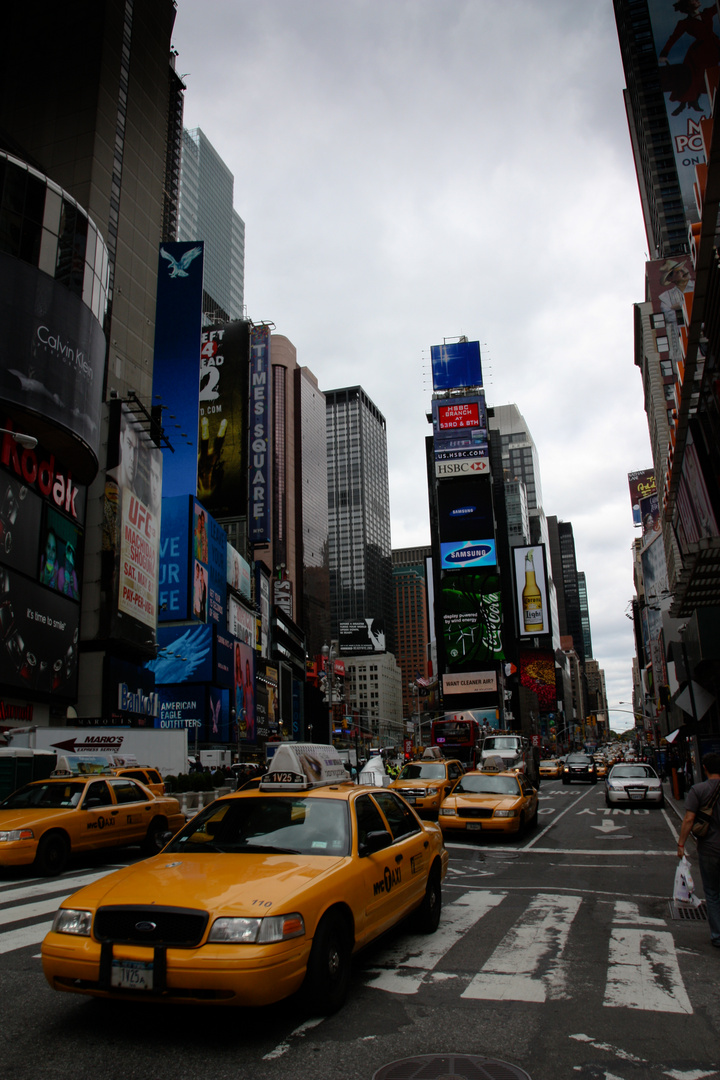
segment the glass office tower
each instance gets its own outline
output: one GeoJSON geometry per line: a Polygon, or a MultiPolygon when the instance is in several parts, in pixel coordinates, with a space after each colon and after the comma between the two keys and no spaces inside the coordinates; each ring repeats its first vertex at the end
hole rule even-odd
{"type": "Polygon", "coordinates": [[[386,651],[395,653],[395,622],[392,574],[386,420],[360,386],[325,391],[326,402],[328,473],[330,592],[332,637],[341,641],[340,623],[362,619],[377,620],[384,629],[386,651]]]}

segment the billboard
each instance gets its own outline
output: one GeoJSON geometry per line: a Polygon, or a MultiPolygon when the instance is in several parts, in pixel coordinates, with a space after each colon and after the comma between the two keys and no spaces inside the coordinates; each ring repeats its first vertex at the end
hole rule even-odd
{"type": "Polygon", "coordinates": [[[160,687],[157,692],[159,707],[159,714],[155,719],[155,726],[164,729],[194,729],[202,726],[205,716],[205,700],[206,688],[204,684],[187,684],[180,686],[170,686],[160,687]]]}
{"type": "MultiPolygon", "coordinates": [[[[123,401],[114,414],[110,430],[108,458],[108,476],[116,481],[118,489],[118,524],[119,529],[117,610],[121,615],[130,617],[154,631],[157,623],[157,607],[159,572],[160,526],[162,495],[162,454],[152,441],[148,433],[140,427],[135,416],[123,401]]],[[[125,638],[122,622],[118,621],[118,632],[125,638]]]]}
{"type": "Polygon", "coordinates": [[[555,662],[552,650],[532,650],[526,649],[520,651],[520,684],[534,692],[538,698],[539,707],[543,712],[554,711],[557,707],[557,693],[555,675],[555,662]]]}
{"type": "Polygon", "coordinates": [[[441,610],[446,667],[450,671],[477,671],[481,663],[504,659],[502,639],[502,611],[500,581],[496,570],[472,570],[464,569],[451,574],[445,574],[441,582],[439,604],[441,610]]]}
{"type": "Polygon", "coordinates": [[[716,5],[688,0],[674,3],[669,0],[649,0],[648,7],[658,62],[658,76],[665,103],[678,177],[681,189],[686,221],[693,224],[699,221],[698,207],[694,196],[695,166],[706,162],[701,126],[701,122],[712,115],[705,82],[705,69],[717,66],[720,61],[719,25],[716,5]]]}
{"type": "Polygon", "coordinates": [[[218,326],[202,328],[200,351],[199,424],[197,474],[197,494],[209,512],[216,517],[245,515],[247,502],[248,385],[249,381],[249,324],[243,320],[218,326]]]}
{"type": "Polygon", "coordinates": [[[433,430],[433,447],[435,461],[469,460],[488,457],[487,419],[486,406],[484,394],[441,399],[434,398],[432,402],[433,430]]]}
{"type": "Polygon", "coordinates": [[[439,391],[468,387],[478,387],[483,385],[482,380],[481,358],[479,342],[462,341],[455,343],[431,346],[431,354],[433,389],[439,391]]]}
{"type": "Polygon", "coordinates": [[[162,422],[173,448],[164,452],[164,494],[169,497],[185,494],[196,494],[197,488],[199,394],[199,360],[202,317],[203,242],[162,243],[159,249],[152,394],[154,403],[163,408],[162,422]]]}
{"type": "Polygon", "coordinates": [[[81,298],[72,294],[65,286],[26,262],[0,252],[0,398],[51,421],[58,434],[52,441],[83,483],[89,483],[97,473],[106,342],[101,324],[81,298]]]}
{"type": "Polygon", "coordinates": [[[719,537],[718,522],[704,475],[712,476],[712,472],[707,462],[705,471],[701,457],[705,456],[702,442],[695,441],[694,432],[697,434],[695,423],[691,422],[688,430],[683,458],[674,519],[678,541],[683,554],[687,554],[691,545],[695,545],[704,539],[719,537]]]}
{"type": "Polygon", "coordinates": [[[543,544],[533,546],[512,548],[515,574],[515,590],[520,638],[551,633],[551,624],[547,593],[545,551],[543,544]]]}
{"type": "Polygon", "coordinates": [[[484,672],[470,672],[442,675],[443,695],[477,693],[486,693],[497,692],[497,674],[494,670],[484,672]]]}
{"type": "Polygon", "coordinates": [[[194,682],[210,682],[213,677],[213,628],[209,625],[194,625],[192,626],[161,626],[158,630],[158,653],[157,658],[146,663],[145,668],[154,674],[156,686],[194,682]]]}
{"type": "Polygon", "coordinates": [[[684,359],[684,349],[681,332],[687,325],[688,304],[691,308],[695,284],[695,273],[690,256],[680,256],[662,260],[654,260],[646,263],[647,294],[653,309],[651,320],[656,349],[660,357],[664,383],[679,378],[681,365],[684,359]],[[670,368],[663,368],[663,359],[670,361],[670,368]]]}
{"type": "Polygon", "coordinates": [[[193,534],[192,557],[192,616],[202,622],[214,622],[224,627],[226,622],[227,539],[224,531],[199,502],[193,499],[193,534]]]}
{"type": "Polygon", "coordinates": [[[162,505],[158,602],[159,606],[159,622],[176,621],[188,619],[188,581],[190,550],[189,497],[185,495],[163,499],[162,505]]]}
{"type": "Polygon", "coordinates": [[[227,584],[243,597],[249,600],[251,596],[251,572],[249,563],[228,543],[227,548],[227,584]]]}
{"type": "Polygon", "coordinates": [[[633,517],[633,524],[638,526],[642,524],[640,501],[657,491],[655,478],[653,469],[646,469],[628,473],[628,479],[633,517]]]}
{"type": "Polygon", "coordinates": [[[257,544],[269,543],[271,539],[270,489],[271,377],[270,346],[270,329],[267,325],[252,326],[250,334],[251,380],[250,387],[250,426],[248,496],[248,537],[251,542],[257,544]]]}
{"type": "Polygon", "coordinates": [[[258,735],[255,696],[255,650],[250,646],[237,640],[234,644],[234,694],[237,732],[236,730],[237,742],[242,741],[254,743],[258,735]]]}
{"type": "Polygon", "coordinates": [[[462,458],[445,461],[435,461],[435,473],[437,479],[466,478],[474,476],[489,476],[490,470],[489,458],[486,456],[474,458],[462,458]]]}
{"type": "Polygon", "coordinates": [[[340,651],[345,655],[359,655],[375,653],[382,653],[386,651],[384,624],[382,620],[370,618],[344,620],[339,622],[339,637],[340,651]]]}

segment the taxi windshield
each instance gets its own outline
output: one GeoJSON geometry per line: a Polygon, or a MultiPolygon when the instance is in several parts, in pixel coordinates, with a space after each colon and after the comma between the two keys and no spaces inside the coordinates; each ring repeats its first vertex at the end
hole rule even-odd
{"type": "Polygon", "coordinates": [[[612,771],[612,776],[615,779],[630,778],[657,778],[657,774],[652,767],[645,765],[618,765],[612,771]]]}
{"type": "Polygon", "coordinates": [[[453,794],[482,794],[519,795],[518,782],[513,776],[496,776],[470,775],[466,774],[455,788],[453,794]]]}
{"type": "Polygon", "coordinates": [[[398,779],[405,780],[445,780],[445,765],[436,762],[430,763],[417,762],[408,764],[404,767],[399,775],[398,779]]]}
{"type": "Polygon", "coordinates": [[[39,783],[29,784],[17,790],[0,803],[0,810],[11,810],[31,808],[44,809],[72,809],[78,805],[86,786],[85,782],[63,781],[65,782],[39,783]]]}
{"type": "Polygon", "coordinates": [[[177,834],[166,848],[165,852],[187,853],[208,852],[227,854],[265,853],[344,856],[349,854],[348,804],[343,800],[297,796],[259,796],[215,802],[201,811],[177,834]]]}

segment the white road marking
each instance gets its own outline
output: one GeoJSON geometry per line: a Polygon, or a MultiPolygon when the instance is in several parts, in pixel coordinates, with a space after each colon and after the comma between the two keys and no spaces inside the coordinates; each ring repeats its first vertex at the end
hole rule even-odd
{"type": "Polygon", "coordinates": [[[0,954],[6,953],[36,944],[42,941],[51,928],[52,921],[41,923],[0,934],[0,954]]]}
{"type": "Polygon", "coordinates": [[[614,927],[611,934],[609,953],[609,967],[603,1005],[607,1007],[634,1008],[648,1011],[692,1014],[693,1010],[683,983],[671,933],[649,930],[614,927]]]}
{"type": "Polygon", "coordinates": [[[554,829],[563,816],[571,810],[588,792],[574,800],[571,804],[556,817],[537,836],[526,845],[524,850],[531,850],[538,842],[550,829],[554,829]]]}
{"type": "Polygon", "coordinates": [[[581,903],[581,897],[540,894],[532,900],[524,914],[508,932],[478,974],[473,979],[461,997],[488,1000],[515,1000],[535,1002],[544,1002],[548,997],[559,998],[568,996],[565,992],[565,973],[561,958],[571,926],[581,903]]]}
{"type": "MultiPolygon", "coordinates": [[[[311,1019],[305,1022],[292,1031],[289,1038],[301,1038],[305,1036],[306,1032],[318,1026],[325,1019],[322,1017],[311,1019]]],[[[271,1051],[263,1056],[263,1060],[274,1060],[282,1056],[291,1049],[291,1042],[285,1042],[280,1044],[271,1051]]]]}
{"type": "Polygon", "coordinates": [[[641,915],[636,903],[625,901],[617,901],[614,906],[614,922],[645,926],[652,925],[667,926],[666,920],[641,915]]]}
{"type": "MultiPolygon", "coordinates": [[[[58,877],[50,883],[46,882],[42,885],[37,881],[29,882],[20,887],[0,887],[0,905],[34,897],[40,893],[45,896],[51,893],[57,894],[57,904],[58,908],[66,897],[84,886],[110,874],[121,867],[113,866],[91,874],[71,876],[66,878],[58,877]]],[[[3,911],[0,907],[0,923],[3,917],[3,911]]]]}
{"type": "Polygon", "coordinates": [[[586,1043],[590,1045],[595,1049],[604,1050],[613,1054],[620,1060],[624,1060],[638,1064],[647,1064],[646,1060],[615,1047],[610,1044],[597,1042],[589,1036],[582,1034],[576,1034],[568,1036],[573,1040],[586,1043]]]}
{"type": "MultiPolygon", "coordinates": [[[[45,915],[54,914],[68,896],[77,891],[77,887],[88,884],[106,875],[112,871],[104,870],[95,874],[65,878],[59,878],[51,886],[52,891],[57,891],[58,895],[51,898],[9,907],[0,908],[0,926],[6,926],[45,915]]],[[[0,955],[40,943],[51,928],[52,921],[44,921],[29,926],[6,930],[0,934],[0,955]]],[[[0,903],[25,899],[47,894],[48,886],[43,888],[37,884],[33,886],[7,890],[0,893],[0,903]]]]}
{"type": "Polygon", "coordinates": [[[466,893],[451,904],[444,907],[440,928],[432,935],[415,935],[405,938],[395,946],[382,954],[383,969],[373,969],[369,972],[372,976],[367,985],[396,994],[416,994],[427,972],[432,970],[443,957],[475,923],[505,899],[507,892],[478,891],[466,893]]]}
{"type": "Polygon", "coordinates": [[[625,830],[625,825],[617,825],[609,819],[603,819],[600,825],[591,825],[591,828],[605,835],[616,833],[625,830]]]}

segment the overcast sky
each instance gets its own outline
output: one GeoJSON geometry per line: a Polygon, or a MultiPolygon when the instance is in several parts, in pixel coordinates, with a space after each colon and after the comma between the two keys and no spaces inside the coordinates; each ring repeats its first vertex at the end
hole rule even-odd
{"type": "MultiPolygon", "coordinates": [[[[539,449],[544,511],[573,524],[578,569],[586,573],[594,655],[605,671],[610,704],[632,700],[633,625],[626,616],[633,593],[631,546],[635,536],[626,473],[652,466],[640,373],[633,363],[633,303],[644,300],[645,237],[622,96],[624,83],[611,0],[272,0],[179,0],[174,36],[178,71],[185,80],[185,127],[200,127],[235,175],[235,208],[246,224],[245,301],[252,320],[268,320],[297,347],[298,362],[314,371],[323,390],[360,383],[387,420],[393,548],[430,543],[424,449],[431,395],[430,346],[462,334],[481,342],[488,405],[517,404],[539,449]]],[[[617,729],[632,725],[632,716],[618,711],[610,718],[617,729]]]]}

